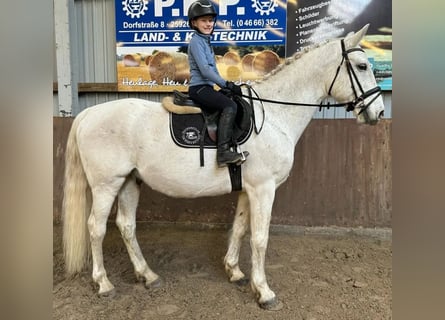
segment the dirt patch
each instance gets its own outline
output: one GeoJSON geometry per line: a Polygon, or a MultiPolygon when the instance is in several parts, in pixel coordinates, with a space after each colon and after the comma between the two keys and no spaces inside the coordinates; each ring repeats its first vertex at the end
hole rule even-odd
{"type": "MultiPolygon", "coordinates": [[[[131,263],[117,228],[110,224],[104,242],[104,262],[110,281],[116,286],[116,295],[111,298],[99,298],[91,276],[91,268],[71,279],[65,279],[61,242],[61,226],[54,226],[53,314],[53,319],[207,319],[289,319],[296,320],[335,319],[391,319],[392,305],[392,250],[390,241],[358,237],[335,237],[271,233],[266,261],[266,272],[270,286],[285,306],[279,311],[264,311],[258,307],[249,286],[240,287],[228,282],[223,265],[228,235],[226,229],[201,230],[139,224],[136,230],[140,246],[150,267],[163,278],[164,284],[162,288],[148,290],[140,283],[136,282],[131,263]]],[[[245,238],[240,258],[240,266],[247,275],[250,269],[250,249],[248,237],[245,238]]]]}

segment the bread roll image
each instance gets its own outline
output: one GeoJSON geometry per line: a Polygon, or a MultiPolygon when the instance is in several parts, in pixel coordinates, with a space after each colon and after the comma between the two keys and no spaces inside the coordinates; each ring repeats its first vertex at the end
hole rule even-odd
{"type": "Polygon", "coordinates": [[[179,52],[165,52],[159,51],[151,56],[148,62],[150,76],[152,80],[156,80],[158,84],[162,84],[163,80],[173,81],[183,83],[185,80],[190,81],[190,69],[187,54],[179,52]]]}
{"type": "Polygon", "coordinates": [[[251,53],[244,55],[241,61],[242,69],[243,71],[248,72],[252,72],[254,71],[253,66],[253,61],[255,57],[255,54],[251,53]]]}
{"type": "Polygon", "coordinates": [[[163,80],[167,78],[173,80],[175,76],[176,70],[173,57],[170,53],[160,51],[151,56],[149,63],[149,72],[151,80],[156,80],[158,84],[162,84],[163,80]]]}
{"type": "Polygon", "coordinates": [[[278,55],[274,52],[270,50],[265,50],[255,55],[252,65],[254,70],[257,74],[262,76],[265,75],[273,70],[280,64],[280,60],[278,55]]]}
{"type": "Polygon", "coordinates": [[[141,61],[141,57],[140,54],[136,53],[132,53],[134,54],[126,54],[123,59],[123,65],[127,67],[135,67],[139,66],[141,61]]]}
{"type": "Polygon", "coordinates": [[[145,58],[145,62],[146,66],[149,66],[150,60],[151,62],[152,55],[147,55],[145,58]]]}
{"type": "Polygon", "coordinates": [[[175,75],[173,79],[174,80],[182,83],[186,80],[189,81],[190,79],[190,68],[187,54],[179,52],[174,52],[176,53],[171,53],[171,54],[173,58],[173,62],[175,65],[175,75]]]}
{"type": "Polygon", "coordinates": [[[239,79],[242,73],[239,67],[237,66],[231,65],[226,68],[226,76],[229,81],[234,81],[239,79]]]}
{"type": "Polygon", "coordinates": [[[238,54],[239,53],[237,53],[233,51],[229,51],[225,53],[223,57],[223,62],[227,65],[235,65],[239,64],[241,60],[238,54]]]}

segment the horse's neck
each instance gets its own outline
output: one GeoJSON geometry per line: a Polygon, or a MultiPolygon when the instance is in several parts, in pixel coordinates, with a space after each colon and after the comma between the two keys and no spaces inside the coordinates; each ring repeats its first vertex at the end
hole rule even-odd
{"type": "MultiPolygon", "coordinates": [[[[322,82],[321,77],[325,76],[316,65],[306,65],[310,59],[303,59],[302,56],[301,61],[295,61],[290,65],[286,66],[281,70],[269,78],[257,84],[255,87],[261,98],[284,101],[296,103],[318,104],[326,97],[322,82]]],[[[264,106],[268,123],[277,130],[282,131],[295,145],[317,109],[315,107],[295,106],[265,103],[264,106]]]]}
{"type": "Polygon", "coordinates": [[[296,145],[302,133],[312,118],[316,108],[293,106],[281,106],[266,106],[266,119],[270,126],[276,131],[280,132],[282,136],[289,140],[290,144],[296,145]]]}

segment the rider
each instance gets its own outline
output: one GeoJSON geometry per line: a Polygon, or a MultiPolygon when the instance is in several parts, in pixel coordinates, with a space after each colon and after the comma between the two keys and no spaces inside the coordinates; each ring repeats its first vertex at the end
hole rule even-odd
{"type": "Polygon", "coordinates": [[[209,0],[199,0],[192,3],[188,10],[189,27],[195,30],[188,47],[188,56],[190,68],[190,73],[189,96],[195,101],[200,104],[205,111],[212,113],[216,111],[221,111],[218,127],[217,156],[217,162],[220,167],[233,163],[240,164],[245,161],[248,152],[239,153],[231,149],[230,146],[237,109],[237,104],[227,96],[221,92],[214,89],[215,84],[226,91],[236,95],[242,95],[241,88],[233,82],[224,80],[219,73],[217,69],[214,53],[210,42],[214,29],[217,14],[213,6],[209,0]]]}

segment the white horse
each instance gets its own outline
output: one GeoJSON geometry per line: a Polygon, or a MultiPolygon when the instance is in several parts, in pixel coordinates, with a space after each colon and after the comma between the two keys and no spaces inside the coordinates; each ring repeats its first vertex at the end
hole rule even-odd
{"type": "MultiPolygon", "coordinates": [[[[114,287],[107,277],[103,261],[102,243],[106,230],[106,225],[114,200],[118,197],[118,208],[116,223],[121,233],[138,279],[144,281],[147,288],[161,285],[160,277],[149,268],[142,254],[135,235],[135,219],[141,180],[153,189],[172,197],[187,198],[221,195],[231,193],[231,184],[227,168],[217,168],[215,149],[205,150],[205,167],[199,165],[197,150],[180,148],[173,142],[169,132],[169,114],[160,103],[130,98],[100,104],[86,109],[79,114],[74,121],[67,141],[65,178],[63,227],[66,270],[69,275],[81,271],[89,260],[89,242],[91,246],[93,268],[92,277],[99,287],[98,295],[108,295],[114,292],[114,287]]],[[[242,166],[242,184],[224,263],[230,282],[245,283],[247,278],[238,265],[241,241],[250,225],[251,262],[252,266],[250,278],[251,287],[260,306],[267,309],[276,309],[282,304],[268,285],[265,273],[265,258],[272,209],[276,188],[286,180],[293,165],[294,151],[297,142],[317,109],[310,106],[292,106],[265,102],[262,107],[255,101],[256,115],[261,114],[260,108],[264,108],[265,114],[263,130],[258,134],[253,134],[243,146],[251,154],[242,166]]],[[[289,58],[281,68],[253,86],[262,98],[279,98],[304,104],[319,103],[329,95],[339,102],[349,102],[359,123],[375,124],[383,116],[384,105],[366,55],[358,45],[369,27],[365,26],[359,32],[350,34],[343,39],[335,39],[289,58]]]]}

